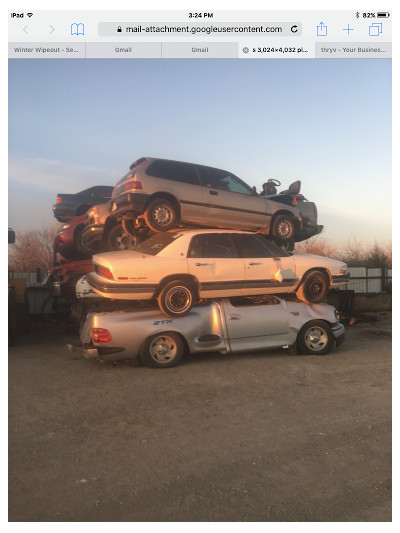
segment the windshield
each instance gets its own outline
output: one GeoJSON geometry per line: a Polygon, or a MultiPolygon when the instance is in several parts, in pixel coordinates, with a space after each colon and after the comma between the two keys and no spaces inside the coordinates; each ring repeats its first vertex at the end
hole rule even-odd
{"type": "Polygon", "coordinates": [[[174,241],[183,235],[179,232],[164,232],[162,233],[158,233],[141,243],[136,247],[136,251],[150,255],[156,255],[174,241]]]}

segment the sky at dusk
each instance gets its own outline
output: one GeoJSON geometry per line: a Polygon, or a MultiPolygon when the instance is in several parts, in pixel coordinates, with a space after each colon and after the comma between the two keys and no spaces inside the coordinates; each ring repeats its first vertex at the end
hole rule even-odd
{"type": "Polygon", "coordinates": [[[354,238],[367,244],[391,242],[391,60],[286,59],[172,60],[16,59],[9,62],[9,225],[17,231],[55,224],[52,209],[57,193],[74,193],[94,185],[115,185],[133,161],[144,155],[199,163],[229,170],[259,190],[268,177],[281,180],[283,189],[298,178],[302,183],[302,194],[317,204],[320,224],[324,225],[323,237],[340,245],[354,238]]]}

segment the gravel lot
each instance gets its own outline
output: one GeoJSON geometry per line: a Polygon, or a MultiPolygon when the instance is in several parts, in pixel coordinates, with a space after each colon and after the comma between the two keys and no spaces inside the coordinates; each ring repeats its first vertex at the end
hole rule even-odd
{"type": "Polygon", "coordinates": [[[62,325],[38,324],[9,351],[9,521],[391,521],[391,317],[380,316],[376,322],[360,322],[347,328],[347,340],[338,350],[325,357],[305,356],[292,357],[282,350],[231,356],[215,354],[188,356],[180,367],[161,370],[142,367],[135,362],[121,363],[116,366],[82,359],[75,353],[69,353],[63,343],[64,331],[62,325]]]}

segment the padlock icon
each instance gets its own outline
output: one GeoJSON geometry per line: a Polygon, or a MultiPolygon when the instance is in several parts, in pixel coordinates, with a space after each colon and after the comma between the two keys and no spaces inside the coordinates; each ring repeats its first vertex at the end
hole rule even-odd
{"type": "Polygon", "coordinates": [[[121,26],[118,26],[117,31],[118,32],[122,32],[122,30],[121,26]]]}

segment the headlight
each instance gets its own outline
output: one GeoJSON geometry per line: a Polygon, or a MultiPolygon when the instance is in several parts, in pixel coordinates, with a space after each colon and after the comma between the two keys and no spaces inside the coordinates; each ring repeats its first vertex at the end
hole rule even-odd
{"type": "Polygon", "coordinates": [[[340,274],[343,275],[347,274],[348,272],[348,268],[346,264],[345,264],[341,267],[340,271],[340,274]]]}

